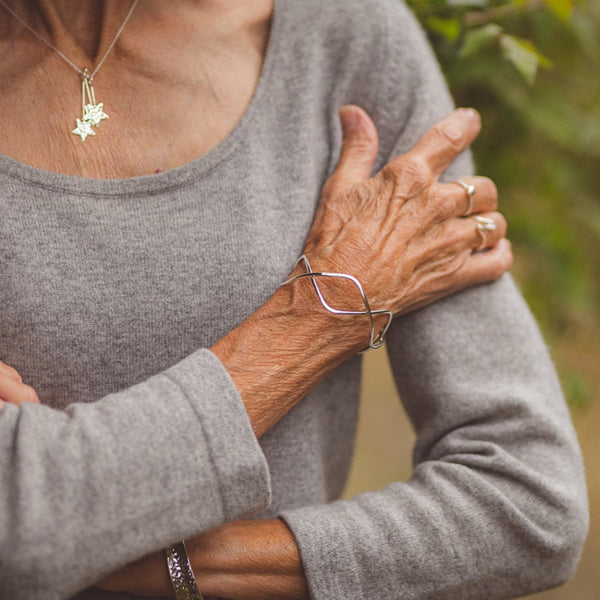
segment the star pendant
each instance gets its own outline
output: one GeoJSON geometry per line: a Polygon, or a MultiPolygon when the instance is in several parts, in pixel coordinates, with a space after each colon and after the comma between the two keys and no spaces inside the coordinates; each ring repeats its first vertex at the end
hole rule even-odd
{"type": "Polygon", "coordinates": [[[98,126],[102,120],[108,119],[110,117],[103,111],[103,103],[96,104],[86,104],[85,106],[83,118],[84,121],[89,122],[94,126],[98,126]]]}
{"type": "Polygon", "coordinates": [[[76,122],[77,125],[75,129],[72,130],[72,133],[80,136],[82,141],[85,141],[88,135],[95,136],[95,131],[93,130],[92,123],[81,119],[77,119],[76,122]]]}

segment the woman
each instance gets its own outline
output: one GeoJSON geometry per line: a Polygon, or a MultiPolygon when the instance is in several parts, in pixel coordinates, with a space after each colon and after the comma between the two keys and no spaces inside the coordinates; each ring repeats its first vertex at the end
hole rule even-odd
{"type": "MultiPolygon", "coordinates": [[[[226,598],[303,597],[508,597],[559,584],[572,572],[585,534],[587,514],[580,456],[554,373],[535,325],[509,278],[450,297],[424,310],[413,310],[466,286],[496,279],[511,265],[492,182],[472,176],[465,150],[480,129],[476,113],[460,109],[425,134],[452,106],[424,38],[405,8],[395,0],[314,2],[144,2],[134,3],[7,2],[0,47],[0,153],[2,313],[0,317],[1,354],[48,406],[15,403],[35,396],[4,366],[0,379],[4,405],[0,415],[1,595],[12,598],[65,598],[98,581],[109,590],[168,596],[170,587],[162,551],[104,580],[111,571],[185,537],[198,583],[204,594],[226,598]],[[303,252],[316,270],[351,274],[361,282],[372,307],[399,315],[388,332],[388,346],[402,398],[419,434],[412,481],[336,504],[347,474],[356,419],[361,351],[384,326],[385,315],[375,316],[372,337],[367,316],[334,316],[323,308],[308,278],[280,287],[303,252]]],[[[324,296],[338,309],[365,311],[355,290],[320,277],[324,296]]],[[[90,588],[80,598],[128,598],[90,588]]]]}

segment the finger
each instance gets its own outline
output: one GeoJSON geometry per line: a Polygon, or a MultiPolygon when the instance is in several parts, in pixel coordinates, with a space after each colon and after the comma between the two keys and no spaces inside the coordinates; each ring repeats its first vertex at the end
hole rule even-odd
{"type": "Polygon", "coordinates": [[[465,246],[475,251],[481,251],[493,247],[503,238],[505,238],[507,230],[507,224],[503,214],[496,212],[490,212],[462,219],[457,219],[463,232],[463,238],[465,246]]]}
{"type": "Polygon", "coordinates": [[[489,212],[462,218],[456,217],[452,219],[438,223],[432,231],[435,240],[432,247],[435,252],[444,252],[450,248],[454,253],[468,250],[469,252],[482,250],[493,247],[501,239],[506,237],[507,227],[506,220],[502,214],[497,212],[489,212]],[[484,227],[480,227],[483,223],[484,227]]]}
{"type": "Polygon", "coordinates": [[[6,402],[19,405],[25,402],[40,403],[37,394],[34,389],[27,385],[16,381],[2,372],[0,375],[0,398],[6,402]]]}
{"type": "Polygon", "coordinates": [[[457,181],[438,185],[442,187],[444,193],[448,198],[448,207],[452,216],[466,216],[486,212],[496,211],[498,207],[498,192],[495,183],[490,179],[486,177],[476,176],[462,177],[459,181],[469,189],[467,190],[457,181]]]}
{"type": "Polygon", "coordinates": [[[466,216],[484,212],[496,211],[498,204],[498,194],[497,189],[493,181],[486,177],[470,176],[448,183],[438,183],[432,185],[429,195],[430,202],[435,204],[434,208],[441,220],[450,219],[459,216],[466,216]]]}
{"type": "Polygon", "coordinates": [[[339,112],[343,135],[341,154],[337,167],[327,182],[325,188],[328,193],[334,193],[345,187],[368,179],[372,173],[378,150],[378,136],[376,128],[373,122],[366,112],[358,106],[350,105],[341,108],[339,112]]]}
{"type": "Polygon", "coordinates": [[[4,373],[4,374],[18,382],[22,381],[20,374],[12,367],[0,361],[0,373],[4,373]]]}
{"type": "Polygon", "coordinates": [[[513,264],[512,246],[509,240],[502,238],[498,243],[486,252],[477,252],[472,254],[465,265],[465,275],[467,279],[472,284],[482,283],[497,280],[505,273],[510,270],[513,264]]]}
{"type": "Polygon", "coordinates": [[[481,120],[478,112],[473,109],[460,108],[451,113],[448,117],[430,128],[409,152],[395,159],[390,164],[407,159],[411,161],[426,163],[434,174],[438,175],[446,169],[458,154],[467,148],[477,136],[481,128],[481,120]]]}

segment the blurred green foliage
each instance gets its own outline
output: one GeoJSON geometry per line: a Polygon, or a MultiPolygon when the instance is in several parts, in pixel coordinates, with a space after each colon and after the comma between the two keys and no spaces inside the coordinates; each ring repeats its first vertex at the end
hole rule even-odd
{"type": "MultiPolygon", "coordinates": [[[[552,343],[587,338],[598,351],[596,363],[600,363],[600,210],[600,0],[577,2],[570,0],[515,0],[501,3],[484,0],[409,0],[409,4],[428,32],[458,105],[474,106],[482,113],[484,129],[474,148],[478,171],[495,179],[500,191],[501,209],[507,217],[516,257],[514,272],[525,295],[552,343]]],[[[571,366],[563,368],[563,384],[573,406],[586,405],[590,387],[585,377],[571,366]]]]}

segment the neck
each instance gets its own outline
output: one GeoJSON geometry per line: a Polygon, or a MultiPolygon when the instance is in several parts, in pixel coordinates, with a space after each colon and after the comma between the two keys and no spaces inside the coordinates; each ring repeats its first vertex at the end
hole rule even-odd
{"type": "MultiPolygon", "coordinates": [[[[75,2],[71,0],[3,0],[6,4],[40,35],[78,63],[93,65],[111,42],[131,6],[131,2],[116,0],[82,0],[75,2]]],[[[32,35],[17,20],[12,18],[0,5],[0,21],[9,37],[19,37],[32,35]]]]}

